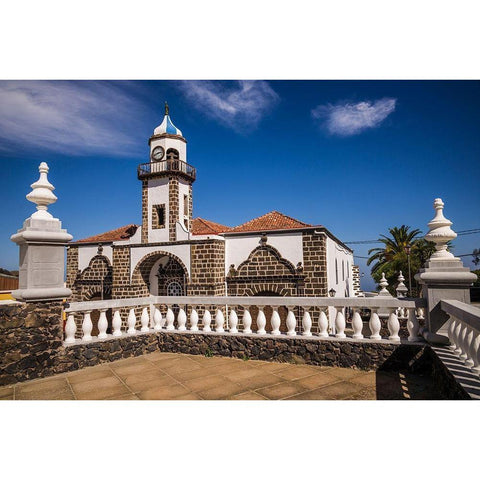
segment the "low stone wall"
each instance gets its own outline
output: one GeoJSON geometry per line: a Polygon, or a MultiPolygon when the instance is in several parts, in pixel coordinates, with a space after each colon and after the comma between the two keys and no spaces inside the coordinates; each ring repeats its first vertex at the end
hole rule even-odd
{"type": "Polygon", "coordinates": [[[62,302],[42,302],[40,303],[21,303],[9,305],[0,305],[0,386],[43,376],[48,376],[57,373],[55,369],[57,354],[62,347],[63,339],[62,302]]]}

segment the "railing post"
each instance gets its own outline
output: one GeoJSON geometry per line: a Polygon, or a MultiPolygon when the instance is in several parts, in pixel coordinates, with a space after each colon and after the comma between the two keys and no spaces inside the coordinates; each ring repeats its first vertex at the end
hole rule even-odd
{"type": "Polygon", "coordinates": [[[106,316],[106,309],[101,309],[100,312],[100,316],[98,322],[98,329],[99,331],[98,338],[101,339],[107,338],[107,333],[106,333],[108,326],[108,322],[106,316]]]}
{"type": "Polygon", "coordinates": [[[266,334],[265,328],[266,324],[266,319],[265,315],[263,311],[264,306],[259,306],[259,309],[257,317],[257,334],[266,334]]]}
{"type": "Polygon", "coordinates": [[[345,319],[343,312],[343,307],[339,306],[341,307],[335,307],[337,311],[335,321],[336,334],[334,335],[338,338],[344,338],[347,336],[344,332],[346,324],[345,319]]]}
{"type": "Polygon", "coordinates": [[[238,317],[236,312],[234,308],[230,308],[229,323],[229,332],[232,333],[238,333],[237,327],[238,323],[238,317]]]}
{"type": "Polygon", "coordinates": [[[295,315],[291,308],[289,308],[286,320],[287,330],[287,335],[290,336],[296,336],[296,320],[295,315]]]}
{"type": "Polygon", "coordinates": [[[352,327],[354,332],[353,337],[355,339],[362,339],[363,337],[362,331],[363,329],[363,322],[359,312],[358,313],[358,308],[354,308],[354,312],[352,318],[352,327]]]}
{"type": "Polygon", "coordinates": [[[194,307],[193,306],[190,315],[190,331],[197,331],[199,330],[198,327],[199,318],[198,313],[194,307]]]}
{"type": "Polygon", "coordinates": [[[182,305],[180,305],[179,314],[178,312],[177,319],[178,327],[176,328],[180,331],[184,331],[186,330],[186,326],[187,318],[186,313],[182,305]]]}
{"type": "Polygon", "coordinates": [[[369,326],[371,333],[370,338],[373,339],[381,339],[380,330],[381,332],[381,323],[378,314],[378,308],[373,308],[372,306],[371,310],[371,314],[369,322],[369,326]]]}
{"type": "Polygon", "coordinates": [[[325,338],[329,337],[328,328],[329,324],[327,316],[323,308],[320,312],[319,319],[319,337],[323,337],[325,338]]]}
{"type": "Polygon", "coordinates": [[[92,333],[93,326],[90,315],[91,311],[85,311],[82,326],[83,335],[82,340],[87,341],[92,340],[91,331],[92,333]]]}
{"type": "Polygon", "coordinates": [[[243,333],[252,333],[251,327],[252,321],[251,315],[249,311],[249,307],[248,306],[244,306],[244,313],[242,321],[243,325],[243,333]]]}
{"type": "Polygon", "coordinates": [[[114,337],[122,336],[121,328],[122,324],[121,316],[119,310],[115,310],[114,313],[112,321],[113,335],[114,337]]]}
{"type": "Polygon", "coordinates": [[[74,316],[73,313],[69,313],[65,328],[65,335],[66,333],[65,343],[70,344],[76,343],[75,342],[75,334],[77,329],[74,316]]]}
{"type": "Polygon", "coordinates": [[[168,307],[166,317],[167,327],[166,325],[166,330],[170,331],[175,329],[174,325],[174,321],[175,317],[173,312],[169,305],[168,307]]]}
{"type": "Polygon", "coordinates": [[[148,309],[149,308],[145,307],[142,309],[141,320],[141,332],[149,332],[149,318],[148,309]]]}
{"type": "Polygon", "coordinates": [[[448,344],[448,329],[450,321],[448,315],[442,311],[439,305],[440,300],[458,300],[464,303],[470,304],[470,287],[477,278],[468,268],[464,267],[460,258],[455,258],[447,249],[448,242],[456,238],[457,234],[450,228],[452,222],[444,217],[443,212],[444,202],[438,197],[434,202],[435,216],[428,224],[429,230],[424,239],[435,243],[436,252],[430,258],[425,265],[415,277],[417,281],[422,287],[422,295],[428,302],[426,328],[422,335],[428,342],[444,344],[448,344]]]}

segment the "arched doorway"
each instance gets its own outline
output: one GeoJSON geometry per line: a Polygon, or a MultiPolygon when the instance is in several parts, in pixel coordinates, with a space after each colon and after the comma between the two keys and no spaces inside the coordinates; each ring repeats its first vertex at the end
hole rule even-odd
{"type": "MultiPolygon", "coordinates": [[[[277,308],[281,321],[280,328],[281,333],[287,333],[286,320],[288,312],[287,307],[281,306],[277,308]]],[[[272,331],[271,321],[271,317],[273,312],[272,306],[267,306],[264,308],[264,312],[266,319],[266,325],[265,329],[268,334],[272,331]]],[[[252,318],[252,330],[255,331],[258,329],[256,320],[259,310],[257,306],[251,306],[249,310],[252,318]]],[[[280,297],[281,295],[276,292],[266,290],[266,291],[257,292],[254,296],[269,297],[280,297]]]]}
{"type": "Polygon", "coordinates": [[[157,283],[157,291],[159,296],[182,296],[187,294],[187,281],[186,274],[182,266],[175,258],[165,255],[159,259],[159,261],[155,263],[153,274],[155,276],[157,283]]]}

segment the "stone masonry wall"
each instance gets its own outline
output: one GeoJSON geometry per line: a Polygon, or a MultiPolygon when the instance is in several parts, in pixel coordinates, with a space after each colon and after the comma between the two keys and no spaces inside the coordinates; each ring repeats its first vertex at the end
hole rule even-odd
{"type": "Polygon", "coordinates": [[[225,274],[224,270],[225,258],[225,242],[218,240],[210,240],[200,244],[192,244],[191,249],[191,269],[190,282],[188,286],[188,294],[193,295],[220,296],[225,295],[225,274]]]}
{"type": "Polygon", "coordinates": [[[169,222],[169,241],[176,241],[176,224],[179,220],[179,182],[177,177],[169,177],[169,210],[168,214],[169,222]]]}
{"type": "Polygon", "coordinates": [[[142,180],[142,219],[141,242],[146,244],[148,241],[148,229],[149,225],[148,224],[148,180],[144,179],[146,180],[142,180]]]}
{"type": "Polygon", "coordinates": [[[324,297],[328,296],[327,287],[327,269],[326,246],[326,237],[323,235],[316,235],[309,232],[303,234],[303,255],[304,261],[303,263],[305,279],[304,296],[311,296],[324,297]]]}

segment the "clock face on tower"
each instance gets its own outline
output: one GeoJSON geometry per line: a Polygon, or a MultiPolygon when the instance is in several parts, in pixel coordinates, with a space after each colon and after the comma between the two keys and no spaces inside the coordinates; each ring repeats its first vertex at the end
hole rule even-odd
{"type": "Polygon", "coordinates": [[[151,154],[151,159],[157,161],[161,161],[164,156],[165,152],[163,147],[162,146],[158,146],[154,148],[151,154]]]}

